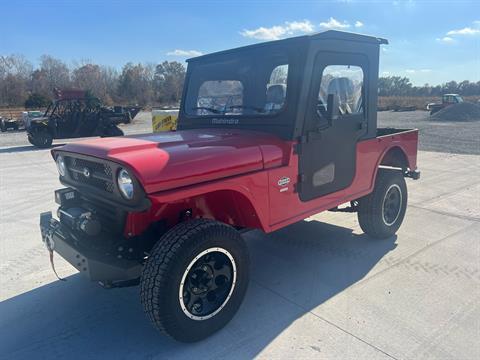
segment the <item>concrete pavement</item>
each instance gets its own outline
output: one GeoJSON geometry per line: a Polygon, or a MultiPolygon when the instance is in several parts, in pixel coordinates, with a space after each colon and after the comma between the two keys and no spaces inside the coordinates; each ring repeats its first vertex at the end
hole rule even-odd
{"type": "Polygon", "coordinates": [[[0,358],[11,359],[52,358],[147,358],[151,359],[178,358],[244,358],[401,359],[476,359],[480,357],[480,184],[480,156],[421,152],[418,159],[423,178],[417,182],[408,180],[410,203],[405,221],[396,238],[377,242],[362,234],[355,214],[323,213],[269,235],[254,231],[246,235],[251,257],[251,282],[244,302],[234,319],[225,329],[203,342],[189,345],[176,343],[157,333],[144,317],[139,301],[138,288],[105,290],[87,281],[62,259],[56,256],[57,271],[68,281],[58,282],[50,269],[47,254],[40,240],[37,218],[40,212],[55,209],[52,192],[60,186],[55,167],[48,150],[25,148],[0,149],[0,358]]]}

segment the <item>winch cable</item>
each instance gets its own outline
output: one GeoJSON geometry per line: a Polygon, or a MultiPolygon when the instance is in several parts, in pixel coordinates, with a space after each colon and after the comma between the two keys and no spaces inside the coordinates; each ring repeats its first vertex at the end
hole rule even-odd
{"type": "Polygon", "coordinates": [[[59,276],[56,271],[53,258],[54,256],[53,250],[48,247],[50,263],[52,269],[54,273],[58,280],[62,281],[66,281],[66,279],[59,277],[59,276]]]}
{"type": "Polygon", "coordinates": [[[66,279],[59,277],[58,273],[56,271],[54,263],[54,253],[53,255],[54,243],[52,238],[53,236],[53,232],[57,229],[55,228],[51,229],[45,233],[42,231],[42,235],[44,234],[43,239],[44,239],[44,243],[49,253],[49,258],[51,267],[54,273],[58,280],[62,281],[66,281],[66,279]]]}

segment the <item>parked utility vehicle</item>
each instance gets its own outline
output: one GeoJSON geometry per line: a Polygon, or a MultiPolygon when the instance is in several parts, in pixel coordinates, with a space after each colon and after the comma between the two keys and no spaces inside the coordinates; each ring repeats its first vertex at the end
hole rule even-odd
{"type": "Polygon", "coordinates": [[[1,132],[5,132],[10,129],[15,130],[19,130],[20,126],[18,120],[11,117],[6,117],[0,116],[0,130],[1,132]]]}
{"type": "Polygon", "coordinates": [[[141,108],[136,106],[128,107],[117,106],[111,107],[102,106],[100,99],[89,95],[86,91],[78,90],[65,90],[57,92],[55,100],[51,102],[43,116],[32,117],[25,123],[28,140],[32,145],[42,148],[46,148],[51,146],[54,139],[76,138],[94,136],[108,137],[113,136],[123,136],[123,131],[117,126],[122,123],[126,124],[131,122],[141,108]]]}
{"type": "Polygon", "coordinates": [[[232,318],[242,302],[249,279],[249,259],[242,232],[253,228],[269,233],[325,210],[357,211],[361,228],[373,238],[383,239],[394,235],[403,221],[407,205],[406,177],[417,179],[417,130],[377,128],[377,88],[379,45],[388,43],[384,39],[335,31],[258,44],[190,59],[179,115],[177,131],[145,135],[89,140],[65,145],[52,151],[64,188],[56,191],[55,197],[60,206],[57,221],[48,212],[41,215],[42,237],[48,248],[56,251],[82,273],[108,287],[123,286],[140,282],[141,299],[145,312],[158,329],[178,340],[188,342],[203,339],[221,328],[232,318]],[[351,207],[337,207],[349,203],[351,207]]]}
{"type": "Polygon", "coordinates": [[[460,95],[456,94],[444,94],[442,97],[442,102],[440,103],[431,103],[427,104],[427,110],[430,111],[430,115],[432,115],[448,106],[455,104],[462,103],[463,99],[460,95]]]}

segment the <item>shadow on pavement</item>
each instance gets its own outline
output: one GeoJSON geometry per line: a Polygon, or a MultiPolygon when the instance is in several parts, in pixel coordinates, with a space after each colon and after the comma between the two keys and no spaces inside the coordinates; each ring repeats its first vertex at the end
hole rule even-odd
{"type": "Polygon", "coordinates": [[[395,238],[377,242],[364,235],[356,235],[349,229],[316,221],[303,221],[269,235],[253,232],[245,235],[251,258],[251,282],[244,302],[236,316],[223,330],[202,342],[194,344],[177,343],[156,332],[144,315],[140,304],[138,287],[106,290],[93,283],[88,282],[79,274],[69,277],[67,282],[54,282],[4,301],[0,303],[0,357],[4,356],[9,359],[24,358],[173,358],[211,358],[216,357],[243,358],[255,356],[297,319],[360,280],[390,251],[395,248],[395,238]]]}
{"type": "Polygon", "coordinates": [[[41,151],[48,150],[65,145],[66,144],[55,144],[48,148],[39,148],[32,145],[21,146],[17,146],[2,148],[0,148],[0,154],[3,153],[15,153],[24,152],[41,151]]]}

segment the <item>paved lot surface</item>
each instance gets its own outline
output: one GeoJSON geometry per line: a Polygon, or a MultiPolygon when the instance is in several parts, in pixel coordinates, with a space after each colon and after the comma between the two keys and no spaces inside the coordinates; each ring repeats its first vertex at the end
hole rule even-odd
{"type": "Polygon", "coordinates": [[[431,119],[427,111],[401,112],[390,112],[378,112],[378,125],[384,127],[409,128],[418,128],[420,131],[420,150],[444,152],[464,154],[475,154],[480,155],[480,142],[479,138],[480,132],[480,118],[476,121],[462,122],[440,121],[431,119]]]}
{"type": "MultiPolygon", "coordinates": [[[[413,128],[418,128],[420,131],[420,150],[466,154],[475,154],[480,155],[480,142],[479,138],[480,130],[480,121],[460,122],[432,121],[427,111],[402,112],[393,112],[389,111],[378,113],[378,122],[380,127],[413,128]]],[[[24,131],[17,132],[9,131],[0,135],[0,152],[2,152],[1,147],[21,147],[25,150],[30,151],[31,146],[28,142],[24,131]]],[[[133,124],[122,126],[126,135],[151,132],[151,112],[140,112],[136,117],[133,124]]],[[[65,140],[56,140],[55,143],[60,144],[65,143],[65,140]]]]}
{"type": "Polygon", "coordinates": [[[57,281],[50,269],[46,251],[41,243],[38,227],[38,213],[55,209],[52,192],[60,186],[55,167],[48,151],[21,147],[0,149],[0,359],[80,358],[151,359],[180,358],[266,358],[385,359],[476,359],[480,358],[480,200],[480,156],[421,151],[418,158],[423,178],[419,181],[408,181],[410,201],[406,219],[396,238],[377,242],[362,234],[354,214],[323,213],[270,235],[254,232],[245,235],[251,256],[251,283],[240,311],[225,329],[203,342],[191,345],[178,344],[160,335],[150,326],[140,307],[138,288],[106,290],[88,282],[60,257],[56,257],[57,270],[67,281],[57,281]]]}

